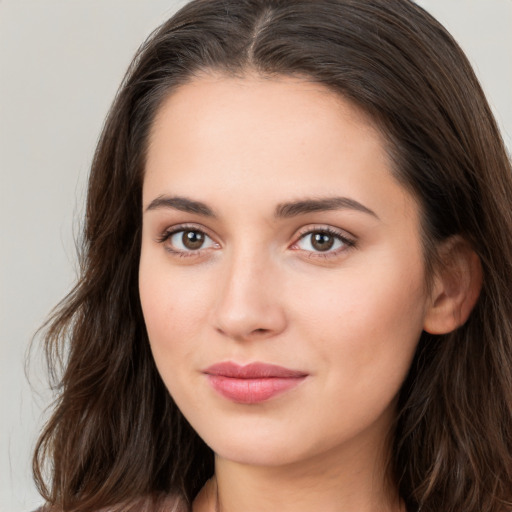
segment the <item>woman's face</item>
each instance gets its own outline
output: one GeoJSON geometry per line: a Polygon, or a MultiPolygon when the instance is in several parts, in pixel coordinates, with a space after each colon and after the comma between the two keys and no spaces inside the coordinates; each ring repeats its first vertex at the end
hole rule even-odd
{"type": "Polygon", "coordinates": [[[140,296],[154,359],[170,393],[195,430],[221,458],[256,465],[290,464],[330,453],[350,453],[369,458],[383,446],[394,417],[397,394],[407,372],[421,332],[428,304],[420,235],[419,210],[414,198],[394,179],[382,136],[354,106],[320,85],[293,78],[232,78],[209,74],[174,91],[160,109],[151,132],[143,191],[143,230],[140,269],[140,296]]]}

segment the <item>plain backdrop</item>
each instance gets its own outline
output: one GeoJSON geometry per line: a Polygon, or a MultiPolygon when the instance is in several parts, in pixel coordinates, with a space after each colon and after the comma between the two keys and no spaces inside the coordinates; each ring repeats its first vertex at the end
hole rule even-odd
{"type": "MultiPolygon", "coordinates": [[[[34,333],[52,308],[69,290],[75,278],[76,262],[74,244],[83,210],[86,178],[92,155],[105,115],[134,52],[149,33],[186,1],[172,0],[0,0],[0,312],[0,512],[32,511],[41,502],[31,478],[31,454],[50,399],[40,353],[35,348],[29,373],[32,387],[28,383],[24,369],[27,348],[34,333]]],[[[475,67],[502,129],[509,151],[512,147],[512,0],[424,0],[419,2],[449,29],[465,50],[475,67]]]]}

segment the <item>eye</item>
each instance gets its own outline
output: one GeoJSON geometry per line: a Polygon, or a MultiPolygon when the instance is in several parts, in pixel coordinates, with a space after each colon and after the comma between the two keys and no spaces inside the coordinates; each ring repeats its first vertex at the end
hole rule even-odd
{"type": "Polygon", "coordinates": [[[314,253],[325,253],[325,255],[333,255],[352,247],[355,245],[355,241],[332,229],[325,228],[323,229],[311,230],[303,234],[299,239],[292,247],[292,248],[314,253]]]}
{"type": "Polygon", "coordinates": [[[158,241],[166,244],[166,248],[171,252],[178,253],[191,253],[205,249],[218,246],[218,244],[202,231],[198,229],[187,229],[181,228],[165,232],[161,238],[158,241]]]}

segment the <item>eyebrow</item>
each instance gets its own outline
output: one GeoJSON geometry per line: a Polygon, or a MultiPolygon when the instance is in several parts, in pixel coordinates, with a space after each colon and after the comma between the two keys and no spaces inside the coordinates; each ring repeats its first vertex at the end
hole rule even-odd
{"type": "Polygon", "coordinates": [[[215,218],[216,216],[211,208],[202,202],[179,196],[159,196],[152,201],[147,207],[145,211],[149,211],[164,208],[170,208],[182,211],[188,213],[196,214],[208,217],[215,218]]]}
{"type": "MultiPolygon", "coordinates": [[[[347,209],[354,210],[371,215],[378,219],[378,215],[372,210],[355,200],[347,197],[330,197],[318,199],[306,199],[282,203],[278,204],[273,215],[277,218],[289,218],[315,212],[340,210],[347,209]]],[[[168,208],[212,218],[217,218],[217,216],[211,208],[205,203],[180,196],[165,196],[161,195],[154,199],[147,207],[145,211],[149,211],[164,208],[168,208]]]]}
{"type": "Polygon", "coordinates": [[[357,211],[368,214],[378,219],[378,215],[372,210],[355,200],[347,197],[329,197],[318,199],[307,199],[290,202],[282,203],[277,206],[275,210],[275,217],[280,218],[288,218],[314,212],[339,210],[348,209],[357,211]]]}

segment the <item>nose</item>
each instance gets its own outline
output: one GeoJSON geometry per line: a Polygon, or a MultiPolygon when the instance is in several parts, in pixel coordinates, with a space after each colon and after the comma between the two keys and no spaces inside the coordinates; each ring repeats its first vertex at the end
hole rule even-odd
{"type": "Polygon", "coordinates": [[[283,304],[283,296],[281,286],[280,271],[269,259],[265,260],[254,253],[248,254],[233,255],[223,268],[217,303],[213,311],[215,329],[225,336],[238,341],[270,338],[282,332],[286,327],[287,321],[283,304]]]}

